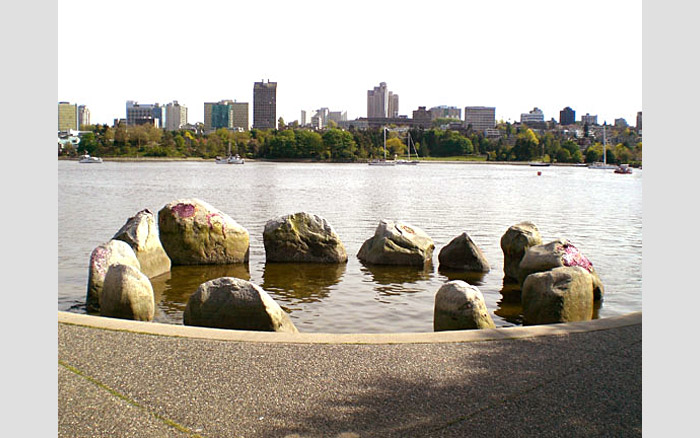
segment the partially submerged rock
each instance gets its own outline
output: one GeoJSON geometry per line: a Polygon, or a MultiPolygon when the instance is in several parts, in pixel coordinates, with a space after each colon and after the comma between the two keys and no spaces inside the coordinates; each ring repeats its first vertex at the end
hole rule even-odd
{"type": "Polygon", "coordinates": [[[399,221],[395,222],[385,219],[380,221],[375,231],[374,236],[364,242],[357,255],[362,262],[372,264],[401,265],[422,266],[432,261],[434,246],[433,240],[420,228],[399,221]]]}
{"type": "Polygon", "coordinates": [[[455,280],[445,284],[436,292],[434,310],[434,331],[472,329],[495,328],[495,324],[489,314],[482,294],[478,288],[460,280],[455,280]]]}
{"type": "Polygon", "coordinates": [[[528,275],[522,287],[522,300],[524,324],[528,325],[584,321],[592,319],[594,307],[593,277],[587,270],[578,266],[573,267],[559,267],[543,272],[539,272],[528,275]]]}
{"type": "Polygon", "coordinates": [[[604,293],[603,285],[592,264],[588,258],[584,255],[569,241],[565,239],[558,239],[547,244],[536,245],[528,248],[519,265],[519,283],[522,285],[528,276],[533,273],[547,271],[559,267],[581,267],[590,273],[592,277],[594,296],[596,300],[601,299],[604,293]]]}
{"type": "Polygon", "coordinates": [[[249,232],[228,215],[200,199],[180,199],[172,202],[163,207],[158,214],[158,220],[160,237],[163,247],[174,265],[222,264],[247,263],[249,256],[249,232]]]}
{"type": "Polygon", "coordinates": [[[474,272],[488,272],[490,269],[489,263],[482,251],[473,241],[466,232],[464,232],[456,237],[440,250],[438,257],[440,268],[474,272]]]}
{"type": "Polygon", "coordinates": [[[100,309],[100,297],[102,293],[106,274],[110,266],[117,263],[131,266],[140,271],[140,263],[135,254],[131,246],[120,240],[112,240],[100,245],[93,250],[90,256],[89,265],[86,304],[88,312],[98,312],[100,309]]]}
{"type": "Polygon", "coordinates": [[[519,265],[528,248],[543,243],[539,231],[534,223],[528,221],[511,226],[501,238],[500,243],[501,248],[504,254],[504,273],[506,278],[512,280],[517,281],[519,277],[519,265]]]}
{"type": "Polygon", "coordinates": [[[190,296],[185,309],[183,319],[184,325],[229,329],[298,333],[297,329],[285,311],[260,287],[250,282],[241,279],[230,277],[222,277],[201,284],[195,293],[190,296]]]}
{"type": "Polygon", "coordinates": [[[132,266],[121,264],[113,264],[109,268],[105,277],[104,286],[100,299],[100,315],[110,317],[142,321],[152,321],[155,313],[155,301],[153,288],[147,276],[132,266]]]}
{"type": "Polygon", "coordinates": [[[171,261],[164,249],[161,243],[157,227],[155,216],[148,209],[144,209],[136,214],[134,217],[129,218],[123,227],[114,235],[113,239],[121,240],[129,244],[135,252],[136,256],[140,263],[141,271],[150,278],[160,275],[169,271],[171,267],[171,261]]]}
{"type": "Polygon", "coordinates": [[[273,262],[322,263],[346,263],[348,259],[344,245],[329,223],[323,217],[303,212],[287,215],[268,221],[265,226],[263,236],[266,257],[266,261],[273,262]]]}

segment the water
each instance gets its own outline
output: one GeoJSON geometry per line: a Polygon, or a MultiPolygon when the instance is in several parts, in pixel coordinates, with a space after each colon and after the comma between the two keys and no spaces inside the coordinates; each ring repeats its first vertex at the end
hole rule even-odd
{"type": "Polygon", "coordinates": [[[238,276],[262,286],[289,314],[301,332],[351,333],[432,332],[434,294],[448,279],[464,279],[480,288],[497,327],[520,325],[522,308],[503,283],[503,257],[499,239],[511,225],[524,221],[535,222],[545,244],[560,237],[569,239],[592,261],[607,291],[595,317],[603,318],[642,310],[642,170],[626,175],[578,167],[546,167],[464,163],[422,163],[417,166],[380,167],[357,164],[247,162],[243,165],[219,165],[211,162],[107,162],[95,165],[58,161],[58,309],[84,313],[89,257],[95,247],[109,240],[131,216],[146,207],[155,213],[172,200],[194,197],[204,200],[228,214],[250,232],[250,261],[248,265],[176,267],[168,274],[152,279],[157,301],[156,322],[179,324],[188,298],[202,282],[222,276],[238,276]],[[268,219],[303,211],[326,217],[344,243],[350,260],[343,266],[266,264],[262,233],[268,219]],[[365,266],[356,258],[357,251],[383,218],[403,221],[423,229],[435,242],[434,265],[424,270],[365,266]],[[465,230],[481,249],[492,266],[488,274],[467,276],[439,271],[437,256],[440,249],[465,230]]]}

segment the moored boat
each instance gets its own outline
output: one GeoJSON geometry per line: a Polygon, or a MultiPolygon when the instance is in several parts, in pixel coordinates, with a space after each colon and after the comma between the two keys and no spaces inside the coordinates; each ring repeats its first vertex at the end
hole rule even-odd
{"type": "Polygon", "coordinates": [[[619,174],[631,174],[632,172],[632,168],[627,164],[621,164],[621,165],[617,167],[614,171],[614,173],[619,174]]]}
{"type": "Polygon", "coordinates": [[[103,162],[102,158],[90,156],[89,154],[85,154],[79,158],[79,163],[101,163],[103,162]]]}

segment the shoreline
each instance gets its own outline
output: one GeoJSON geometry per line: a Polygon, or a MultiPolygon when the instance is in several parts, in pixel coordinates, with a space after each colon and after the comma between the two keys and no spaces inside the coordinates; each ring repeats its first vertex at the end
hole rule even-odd
{"type": "MultiPolygon", "coordinates": [[[[184,158],[178,157],[102,157],[103,161],[108,162],[214,162],[214,159],[208,159],[197,157],[188,157],[184,158]]],[[[437,164],[468,164],[501,165],[530,166],[531,162],[503,161],[469,160],[450,160],[427,159],[419,161],[422,163],[437,164]]],[[[309,159],[259,159],[244,158],[248,162],[293,163],[337,164],[357,164],[366,165],[369,161],[325,161],[309,159]]],[[[586,163],[551,163],[550,167],[587,167],[586,163]]],[[[58,157],[58,161],[78,161],[80,157],[58,157]]]]}

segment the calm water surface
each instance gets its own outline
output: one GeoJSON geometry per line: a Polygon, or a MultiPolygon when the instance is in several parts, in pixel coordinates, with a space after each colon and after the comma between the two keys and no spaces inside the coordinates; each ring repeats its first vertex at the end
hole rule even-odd
{"type": "Polygon", "coordinates": [[[156,321],[180,325],[187,299],[202,282],[224,275],[247,279],[263,287],[290,315],[300,332],[340,333],[432,332],[434,293],[449,279],[463,279],[481,289],[497,327],[521,324],[519,300],[503,285],[503,257],[499,239],[511,225],[527,220],[536,223],[545,244],[559,237],[568,238],[592,261],[607,290],[596,316],[602,318],[642,310],[642,171],[636,169],[632,175],[617,175],[611,171],[572,167],[540,167],[462,163],[422,163],[417,166],[376,167],[363,164],[326,164],[247,162],[243,165],[218,165],[212,162],[155,162],[80,164],[75,161],[58,161],[58,309],[84,314],[89,256],[95,247],[108,241],[130,217],[146,207],[155,213],[172,200],[192,197],[204,200],[231,216],[250,232],[250,261],[248,265],[174,267],[170,273],[152,279],[157,301],[156,321]],[[274,217],[304,211],[326,217],[344,243],[350,259],[342,266],[266,264],[262,234],[266,222],[274,217]],[[355,255],[382,218],[403,221],[423,229],[435,240],[434,265],[423,270],[402,267],[384,268],[362,265],[355,255]],[[489,260],[492,270],[484,275],[471,276],[441,271],[436,258],[441,248],[462,232],[467,232],[489,260]]]}

